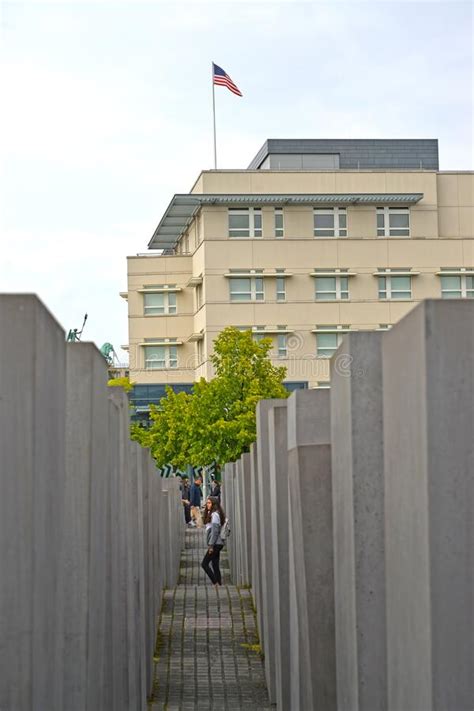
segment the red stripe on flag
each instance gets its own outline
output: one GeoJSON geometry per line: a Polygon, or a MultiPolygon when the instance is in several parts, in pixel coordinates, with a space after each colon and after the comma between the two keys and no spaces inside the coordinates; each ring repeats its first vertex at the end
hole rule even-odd
{"type": "Polygon", "coordinates": [[[239,89],[227,76],[223,77],[214,74],[214,84],[225,86],[233,93],[239,96],[243,96],[239,89]]]}

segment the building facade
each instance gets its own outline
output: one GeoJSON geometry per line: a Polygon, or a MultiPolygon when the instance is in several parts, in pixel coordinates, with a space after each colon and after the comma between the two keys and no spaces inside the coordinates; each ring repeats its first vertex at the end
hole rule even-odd
{"type": "Polygon", "coordinates": [[[135,385],[132,399],[140,416],[145,416],[150,402],[158,402],[168,384],[176,390],[189,390],[199,377],[212,378],[210,358],[215,337],[227,326],[253,330],[254,338],[271,337],[273,361],[287,368],[287,387],[326,387],[329,379],[329,359],[348,330],[387,329],[424,298],[473,298],[474,292],[474,173],[439,171],[437,140],[268,140],[246,170],[203,170],[189,194],[174,195],[149,244],[151,254],[128,257],[128,291],[121,295],[128,300],[130,376],[135,385]]]}

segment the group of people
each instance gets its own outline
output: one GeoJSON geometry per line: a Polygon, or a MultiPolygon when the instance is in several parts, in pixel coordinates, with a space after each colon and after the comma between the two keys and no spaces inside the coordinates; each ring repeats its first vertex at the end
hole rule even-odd
{"type": "MultiPolygon", "coordinates": [[[[196,476],[193,480],[193,482],[190,486],[188,477],[183,477],[181,485],[181,495],[184,511],[184,516],[186,524],[191,527],[202,527],[203,523],[201,511],[202,491],[202,476],[196,476]]],[[[219,503],[221,498],[221,489],[218,481],[212,477],[211,480],[211,487],[210,496],[218,499],[219,503]]]]}
{"type": "Polygon", "coordinates": [[[201,476],[196,476],[190,487],[188,478],[184,477],[181,484],[181,494],[184,511],[185,522],[190,527],[201,527],[205,526],[207,551],[202,561],[202,567],[216,589],[222,585],[222,577],[220,569],[220,554],[224,546],[224,541],[221,534],[225,521],[225,514],[220,503],[221,493],[220,484],[215,478],[211,478],[211,492],[205,503],[204,516],[201,512],[202,488],[201,490],[202,480],[201,476]]]}

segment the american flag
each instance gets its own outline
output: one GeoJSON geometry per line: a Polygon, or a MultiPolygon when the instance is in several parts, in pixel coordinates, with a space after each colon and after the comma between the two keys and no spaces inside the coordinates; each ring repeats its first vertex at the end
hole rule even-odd
{"type": "Polygon", "coordinates": [[[236,85],[232,80],[228,74],[220,67],[213,62],[213,82],[214,84],[226,86],[230,91],[239,96],[243,96],[241,92],[236,85]]]}

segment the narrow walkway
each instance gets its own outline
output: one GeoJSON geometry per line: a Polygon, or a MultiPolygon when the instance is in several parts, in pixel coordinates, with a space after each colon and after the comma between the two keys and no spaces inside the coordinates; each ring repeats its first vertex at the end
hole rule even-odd
{"type": "Polygon", "coordinates": [[[186,531],[186,541],[181,560],[180,582],[174,590],[165,590],[157,644],[153,701],[150,706],[151,711],[236,711],[240,709],[266,711],[276,708],[269,704],[256,628],[256,622],[250,591],[229,584],[229,571],[226,551],[221,556],[221,569],[223,573],[223,586],[216,591],[200,566],[205,550],[204,531],[195,529],[186,531]]]}

